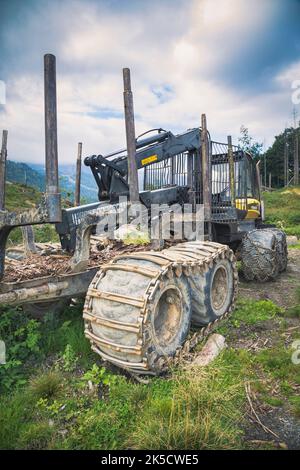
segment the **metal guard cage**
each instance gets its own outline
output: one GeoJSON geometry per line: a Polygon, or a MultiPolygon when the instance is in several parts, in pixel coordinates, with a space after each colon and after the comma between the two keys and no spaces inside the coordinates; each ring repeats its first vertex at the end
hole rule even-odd
{"type": "MultiPolygon", "coordinates": [[[[255,164],[250,154],[242,150],[236,146],[232,146],[234,166],[234,194],[232,194],[232,188],[230,184],[229,153],[228,144],[213,141],[209,141],[210,177],[209,183],[211,190],[211,197],[212,221],[219,223],[227,223],[236,222],[240,215],[247,210],[247,198],[253,198],[260,199],[257,189],[255,164]]],[[[180,153],[173,157],[158,163],[154,163],[144,168],[144,190],[153,190],[176,185],[179,186],[189,186],[191,195],[192,202],[199,204],[203,203],[202,179],[201,174],[201,150],[199,151],[180,153]]]]}

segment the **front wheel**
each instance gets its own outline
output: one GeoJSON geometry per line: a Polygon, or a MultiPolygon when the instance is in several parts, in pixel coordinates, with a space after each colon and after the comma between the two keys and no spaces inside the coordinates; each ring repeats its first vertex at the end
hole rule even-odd
{"type": "Polygon", "coordinates": [[[213,261],[212,265],[208,267],[205,273],[197,273],[189,278],[189,282],[191,287],[192,303],[192,323],[196,326],[205,326],[223,317],[232,307],[237,288],[237,273],[234,256],[231,250],[227,249],[223,255],[224,259],[220,256],[213,261]]]}

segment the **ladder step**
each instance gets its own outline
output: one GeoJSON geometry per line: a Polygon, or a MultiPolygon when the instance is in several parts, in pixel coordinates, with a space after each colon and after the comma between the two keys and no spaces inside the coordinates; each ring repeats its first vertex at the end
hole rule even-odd
{"type": "Polygon", "coordinates": [[[143,308],[144,306],[145,300],[141,298],[109,292],[101,291],[96,290],[98,289],[90,289],[88,294],[92,297],[96,297],[95,298],[108,300],[116,302],[121,303],[132,305],[139,308],[143,308]]]}
{"type": "Polygon", "coordinates": [[[118,270],[140,274],[147,277],[151,277],[153,278],[160,274],[160,271],[153,269],[152,269],[145,267],[133,265],[117,264],[113,263],[113,264],[104,265],[101,269],[103,271],[114,270],[118,270]]]}
{"type": "Polygon", "coordinates": [[[102,345],[118,352],[128,352],[132,354],[140,355],[142,350],[142,346],[127,346],[111,342],[100,338],[86,329],[85,331],[85,335],[94,341],[94,342],[100,346],[102,345]]]}
{"type": "Polygon", "coordinates": [[[141,324],[135,323],[130,323],[120,322],[118,321],[105,318],[92,314],[86,310],[85,310],[83,314],[83,318],[90,321],[91,323],[95,323],[97,325],[101,325],[114,329],[119,329],[135,333],[139,333],[141,328],[141,324]]]}

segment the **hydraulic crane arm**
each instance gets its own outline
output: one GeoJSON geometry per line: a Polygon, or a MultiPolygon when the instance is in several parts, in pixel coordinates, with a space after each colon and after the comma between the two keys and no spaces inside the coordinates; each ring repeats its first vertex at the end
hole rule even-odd
{"type": "MultiPolygon", "coordinates": [[[[201,139],[199,127],[181,134],[175,135],[170,132],[162,132],[150,137],[136,141],[136,161],[138,169],[144,168],[155,163],[158,163],[185,152],[199,152],[201,147],[201,139]]],[[[114,153],[105,156],[99,155],[90,156],[85,159],[85,165],[90,166],[99,189],[99,200],[103,200],[107,199],[114,200],[119,196],[128,194],[127,171],[127,161],[126,150],[123,149],[114,153]],[[110,158],[118,155],[121,155],[111,160],[110,158]]]]}

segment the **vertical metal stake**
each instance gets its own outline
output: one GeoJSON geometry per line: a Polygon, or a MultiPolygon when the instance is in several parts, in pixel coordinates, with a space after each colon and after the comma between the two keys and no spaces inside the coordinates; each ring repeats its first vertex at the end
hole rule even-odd
{"type": "Polygon", "coordinates": [[[124,100],[125,122],[126,130],[127,152],[128,172],[129,194],[131,203],[139,202],[138,174],[137,170],[136,157],[135,127],[134,118],[133,97],[131,87],[130,68],[124,68],[123,71],[124,93],[124,100]]]}
{"type": "Polygon", "coordinates": [[[75,206],[79,206],[80,204],[81,186],[80,188],[81,182],[81,175],[82,155],[82,144],[80,141],[78,144],[77,160],[76,167],[76,173],[75,192],[75,206]]]}
{"type": "Polygon", "coordinates": [[[2,135],[2,142],[0,158],[0,210],[5,210],[5,192],[6,172],[7,149],[7,140],[8,132],[7,130],[3,130],[2,135]]]}
{"type": "Polygon", "coordinates": [[[210,167],[209,156],[208,141],[207,124],[206,119],[206,115],[202,113],[201,120],[201,147],[202,169],[202,185],[203,193],[204,215],[205,221],[208,227],[208,236],[210,240],[212,236],[211,229],[211,188],[210,167]]]}
{"type": "Polygon", "coordinates": [[[229,169],[230,189],[231,206],[235,209],[235,185],[234,164],[234,159],[232,145],[232,137],[228,135],[227,139],[228,145],[228,153],[229,169]]]}
{"type": "Polygon", "coordinates": [[[44,57],[44,87],[45,109],[45,141],[46,163],[46,193],[49,216],[51,222],[57,222],[61,221],[61,213],[60,198],[58,178],[58,160],[57,137],[57,109],[56,86],[56,60],[54,55],[50,54],[46,54],[44,57]]]}

